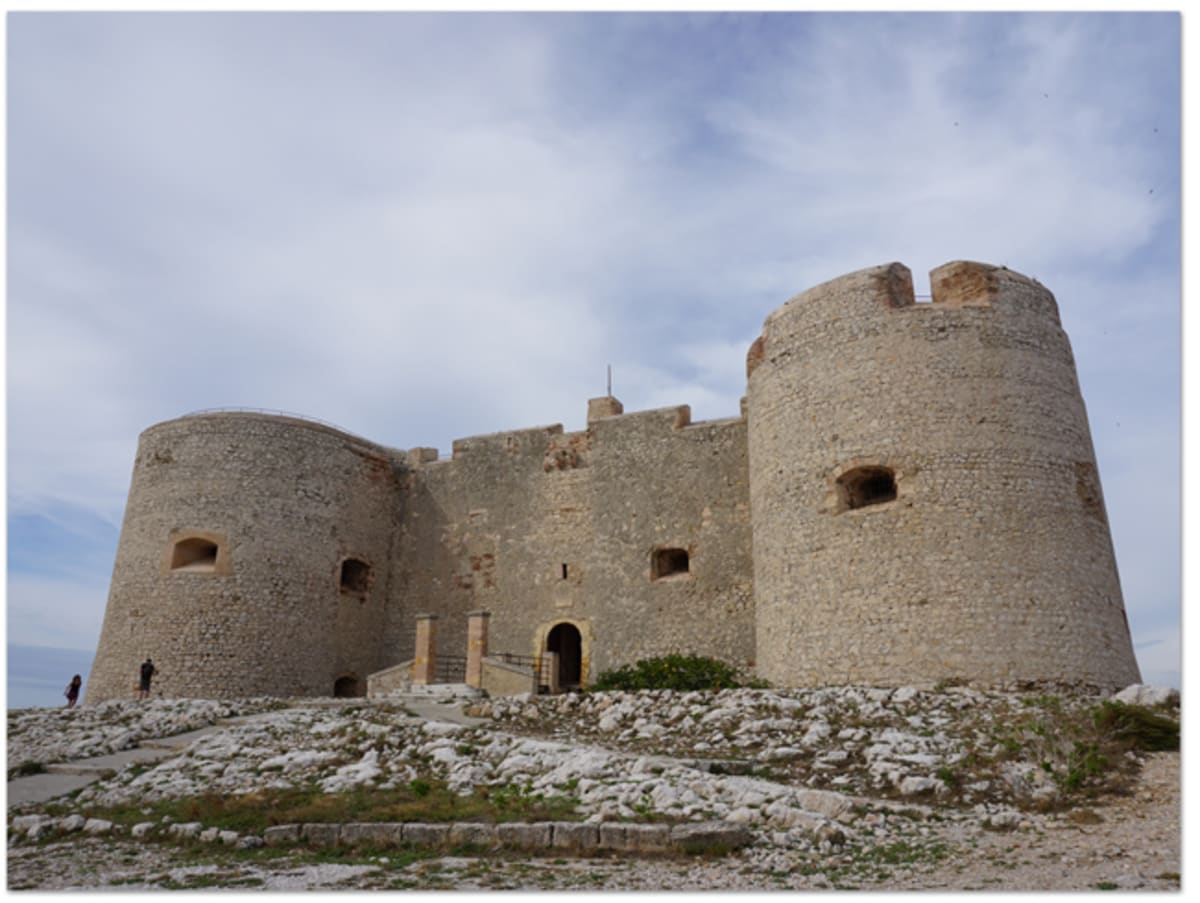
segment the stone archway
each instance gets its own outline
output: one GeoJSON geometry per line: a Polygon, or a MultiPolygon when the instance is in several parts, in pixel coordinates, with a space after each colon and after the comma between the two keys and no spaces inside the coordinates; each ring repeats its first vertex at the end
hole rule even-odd
{"type": "Polygon", "coordinates": [[[360,683],[356,676],[352,674],[347,674],[339,677],[335,680],[333,695],[339,698],[357,697],[365,695],[364,691],[360,689],[360,683]]]}
{"type": "Polygon", "coordinates": [[[582,681],[582,635],[576,626],[568,622],[555,625],[547,634],[545,651],[556,653],[558,660],[558,686],[563,689],[579,689],[582,681]]]}
{"type": "Polygon", "coordinates": [[[560,690],[580,689],[587,686],[592,649],[592,631],[590,620],[560,618],[539,625],[535,631],[533,653],[540,660],[548,653],[554,653],[558,663],[556,684],[560,690]]]}

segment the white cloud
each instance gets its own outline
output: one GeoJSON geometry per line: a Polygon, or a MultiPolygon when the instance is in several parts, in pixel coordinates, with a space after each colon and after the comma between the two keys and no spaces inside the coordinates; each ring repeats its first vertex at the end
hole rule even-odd
{"type": "MultiPolygon", "coordinates": [[[[808,286],[875,263],[902,260],[925,292],[928,269],[961,257],[1000,263],[1042,279],[1059,297],[1090,409],[1136,639],[1178,599],[1176,501],[1145,489],[1158,484],[1151,449],[1176,442],[1178,259],[1177,36],[1156,17],[802,16],[791,17],[271,16],[16,16],[10,21],[9,503],[17,513],[66,502],[118,519],[139,431],[154,422],[207,406],[249,405],[316,415],[383,444],[448,448],[455,437],[554,422],[582,428],[586,398],[602,395],[607,362],[627,410],[689,403],[695,420],[736,415],[743,390],[745,352],[769,311],[808,286]]],[[[104,595],[63,590],[96,620],[104,595]]],[[[34,599],[16,593],[9,603],[20,619],[34,599]]]]}
{"type": "Polygon", "coordinates": [[[98,640],[108,591],[107,575],[88,581],[72,580],[53,575],[41,576],[10,573],[7,580],[8,602],[7,634],[9,642],[34,646],[48,646],[84,650],[94,648],[98,640]]]}

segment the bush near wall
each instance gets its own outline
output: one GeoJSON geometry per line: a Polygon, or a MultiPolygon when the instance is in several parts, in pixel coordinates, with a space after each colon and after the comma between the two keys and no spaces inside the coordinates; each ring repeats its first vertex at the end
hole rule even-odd
{"type": "Polygon", "coordinates": [[[601,673],[589,689],[594,691],[617,690],[644,690],[665,689],[682,691],[730,689],[744,687],[766,687],[765,680],[743,680],[737,669],[722,661],[701,656],[676,654],[640,660],[630,665],[601,673]]]}

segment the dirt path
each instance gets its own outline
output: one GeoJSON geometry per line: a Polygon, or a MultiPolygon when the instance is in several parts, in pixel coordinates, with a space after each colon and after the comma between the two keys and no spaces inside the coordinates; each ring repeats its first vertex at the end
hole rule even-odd
{"type": "Polygon", "coordinates": [[[1046,830],[1036,832],[982,833],[970,858],[951,858],[931,870],[890,883],[888,889],[1004,889],[1008,890],[1179,889],[1181,868],[1181,810],[1180,753],[1159,753],[1148,755],[1136,789],[1131,795],[1106,801],[1104,805],[1076,811],[1072,816],[1054,820],[1046,830]]]}

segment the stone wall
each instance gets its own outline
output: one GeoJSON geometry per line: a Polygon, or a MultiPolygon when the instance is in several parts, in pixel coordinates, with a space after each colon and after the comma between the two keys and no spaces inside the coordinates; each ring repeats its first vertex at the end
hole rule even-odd
{"type": "Polygon", "coordinates": [[[152,427],[141,435],[99,647],[87,689],[88,701],[130,696],[141,662],[150,655],[156,664],[155,693],[169,696],[332,695],[339,678],[348,692],[365,692],[366,675],[400,659],[385,660],[379,639],[388,595],[391,542],[397,515],[396,472],[388,451],[320,425],[295,419],[244,413],[227,413],[183,418],[152,427]],[[217,546],[216,559],[172,567],[176,543],[196,536],[217,546]],[[348,588],[343,588],[343,563],[349,557],[362,563],[348,588]]]}
{"type": "Polygon", "coordinates": [[[915,304],[909,271],[898,264],[864,270],[811,289],[771,314],[747,356],[748,390],[741,417],[692,424],[687,405],[626,414],[613,397],[590,400],[586,429],[566,433],[559,424],[457,440],[448,460],[431,449],[391,450],[307,420],[249,413],[200,414],[153,426],[141,436],[100,644],[88,687],[88,701],[132,695],[140,661],[152,655],[159,669],[155,692],[178,696],[363,694],[367,675],[413,658],[416,615],[436,614],[438,656],[466,656],[468,612],[490,612],[488,652],[532,657],[557,651],[562,684],[587,686],[601,671],[643,658],[677,652],[712,656],[758,672],[776,685],[1047,681],[1118,688],[1138,680],[1088,425],[1069,347],[1052,295],[1037,283],[1002,268],[957,262],[933,272],[933,303],[915,304]]]}
{"type": "Polygon", "coordinates": [[[1084,407],[1069,345],[1052,295],[1042,285],[1002,268],[956,262],[933,272],[933,304],[914,304],[910,273],[899,264],[864,270],[811,289],[771,314],[747,358],[750,476],[759,674],[780,686],[834,683],[917,684],[960,678],[989,684],[1040,680],[1122,687],[1138,679],[1084,407]],[[893,497],[855,508],[855,486],[871,494],[891,474],[893,497]]]}
{"type": "Polygon", "coordinates": [[[534,681],[531,669],[523,669],[496,659],[484,658],[482,662],[482,671],[480,687],[490,696],[509,696],[535,692],[534,681]]]}
{"type": "Polygon", "coordinates": [[[531,656],[545,651],[548,634],[559,623],[569,623],[581,632],[583,683],[603,670],[650,655],[682,652],[711,655],[745,666],[753,663],[753,612],[746,477],[745,422],[738,419],[690,425],[687,407],[596,418],[584,431],[564,433],[560,425],[456,440],[451,460],[419,462],[407,476],[407,502],[395,545],[394,603],[385,645],[399,657],[411,649],[412,614],[418,609],[439,612],[439,652],[465,655],[467,611],[490,611],[489,650],[531,656]],[[687,550],[688,571],[654,580],[650,568],[657,549],[687,550]]]}

